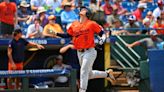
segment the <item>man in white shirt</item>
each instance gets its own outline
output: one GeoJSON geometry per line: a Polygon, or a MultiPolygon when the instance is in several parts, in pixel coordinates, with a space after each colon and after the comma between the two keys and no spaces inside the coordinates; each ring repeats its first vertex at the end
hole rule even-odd
{"type": "Polygon", "coordinates": [[[158,7],[153,11],[153,15],[155,19],[161,15],[161,12],[164,12],[164,2],[162,0],[158,0],[158,7]]]}
{"type": "MultiPolygon", "coordinates": [[[[69,65],[64,64],[63,61],[63,57],[61,55],[57,55],[55,58],[55,66],[54,64],[53,69],[61,70],[66,69],[71,69],[73,68],[69,65]]],[[[62,83],[66,83],[68,81],[68,77],[64,75],[62,75],[58,76],[55,80],[55,82],[62,83]]]]}
{"type": "Polygon", "coordinates": [[[40,26],[40,22],[41,22],[39,18],[37,18],[34,20],[34,24],[31,24],[28,28],[26,36],[26,38],[42,38],[43,37],[42,34],[43,29],[41,25],[40,26]]]}
{"type": "Polygon", "coordinates": [[[46,0],[32,0],[30,1],[31,9],[31,10],[36,11],[38,11],[36,10],[40,7],[42,7],[46,6],[46,0]]]}

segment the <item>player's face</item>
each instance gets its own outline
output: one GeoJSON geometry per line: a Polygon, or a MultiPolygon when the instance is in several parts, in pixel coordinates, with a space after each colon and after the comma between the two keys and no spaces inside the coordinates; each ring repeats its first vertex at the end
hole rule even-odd
{"type": "Polygon", "coordinates": [[[79,14],[81,18],[82,17],[86,16],[87,9],[82,9],[79,14]]]}
{"type": "Polygon", "coordinates": [[[17,36],[19,38],[23,37],[22,36],[22,33],[18,33],[17,36]]]}

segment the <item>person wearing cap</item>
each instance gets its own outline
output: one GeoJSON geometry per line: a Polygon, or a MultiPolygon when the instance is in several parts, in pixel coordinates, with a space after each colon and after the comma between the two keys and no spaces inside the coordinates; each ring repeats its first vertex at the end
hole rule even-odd
{"type": "MultiPolygon", "coordinates": [[[[55,63],[53,67],[53,69],[61,70],[66,69],[71,69],[73,68],[69,65],[64,64],[63,61],[63,56],[61,55],[57,55],[54,60],[54,64],[55,63]]],[[[61,84],[65,85],[63,84],[68,82],[68,76],[64,75],[60,75],[56,77],[55,80],[55,86],[59,86],[57,85],[62,86],[59,84],[61,84]]]]}
{"type": "Polygon", "coordinates": [[[65,11],[61,12],[61,20],[63,24],[69,24],[76,20],[78,20],[78,16],[71,8],[71,3],[66,3],[64,6],[64,10],[65,11]]]}
{"type": "Polygon", "coordinates": [[[149,18],[145,18],[142,22],[144,30],[143,29],[141,33],[144,34],[148,34],[148,32],[149,32],[151,27],[150,24],[150,19],[149,18]]]}
{"type": "Polygon", "coordinates": [[[41,21],[41,25],[44,29],[45,25],[49,24],[48,23],[48,15],[46,13],[46,9],[43,7],[39,7],[37,11],[37,17],[39,17],[41,21]]]}
{"type": "Polygon", "coordinates": [[[163,41],[161,38],[157,37],[157,34],[155,30],[151,30],[149,34],[150,36],[151,37],[147,37],[134,42],[130,44],[127,43],[126,46],[130,48],[141,45],[142,44],[146,45],[146,48],[149,49],[153,49],[157,48],[157,43],[159,43],[163,41]]]}
{"type": "Polygon", "coordinates": [[[30,1],[31,9],[31,10],[36,12],[37,11],[39,7],[43,7],[46,6],[46,0],[32,0],[30,1]]]}
{"type": "Polygon", "coordinates": [[[26,28],[27,26],[26,21],[27,23],[27,19],[28,21],[31,15],[31,13],[26,9],[31,6],[28,4],[27,3],[27,2],[25,0],[21,1],[21,2],[18,9],[18,23],[21,27],[26,28]]]}
{"type": "Polygon", "coordinates": [[[2,36],[6,38],[7,38],[11,37],[12,33],[13,32],[15,27],[16,27],[18,21],[17,20],[17,8],[15,3],[11,2],[9,1],[11,0],[3,0],[2,4],[1,2],[0,5],[0,36],[2,36]]]}
{"type": "Polygon", "coordinates": [[[164,24],[162,22],[162,18],[161,17],[157,17],[156,23],[153,25],[153,29],[154,27],[159,35],[164,35],[164,24]]]}
{"type": "MultiPolygon", "coordinates": [[[[14,70],[23,70],[23,62],[25,58],[25,47],[28,46],[35,46],[39,49],[44,49],[44,47],[43,46],[32,42],[28,42],[26,39],[22,38],[22,31],[19,29],[15,29],[17,30],[14,30],[13,34],[13,38],[9,43],[7,51],[8,59],[8,69],[9,71],[14,70]]],[[[16,84],[16,89],[20,89],[20,85],[19,84],[20,80],[21,79],[18,78],[14,79],[14,81],[16,84]]],[[[9,89],[13,89],[12,84],[12,82],[11,82],[13,79],[9,78],[7,82],[8,82],[8,87],[9,89]]]]}
{"type": "Polygon", "coordinates": [[[39,24],[41,24],[41,22],[39,18],[37,18],[34,20],[34,24],[29,25],[28,29],[27,30],[26,38],[42,38],[43,37],[42,33],[43,31],[43,27],[39,24]]]}
{"type": "Polygon", "coordinates": [[[158,0],[157,5],[158,3],[158,7],[153,11],[153,15],[155,18],[156,20],[158,16],[159,17],[161,14],[161,12],[164,12],[164,1],[162,0],[158,0]]]}
{"type": "Polygon", "coordinates": [[[136,16],[136,20],[140,22],[142,22],[143,19],[142,14],[145,8],[147,8],[147,4],[145,3],[139,3],[136,10],[133,12],[133,16],[134,14],[136,16]]]}
{"type": "Polygon", "coordinates": [[[53,32],[54,34],[54,32],[59,33],[64,33],[64,32],[59,24],[55,23],[56,17],[54,15],[50,15],[48,18],[49,22],[44,28],[43,35],[45,37],[50,37],[55,38],[58,36],[54,36],[53,32]]]}
{"type": "Polygon", "coordinates": [[[137,34],[137,35],[141,33],[141,31],[139,29],[140,28],[136,21],[136,17],[134,15],[130,15],[128,19],[128,23],[126,23],[124,27],[125,29],[126,31],[127,29],[128,34],[131,35],[137,34]],[[132,30],[134,28],[138,28],[138,29],[132,30]]]}
{"type": "Polygon", "coordinates": [[[35,18],[39,18],[41,21],[41,26],[44,28],[45,25],[48,24],[48,15],[46,13],[47,10],[43,7],[39,7],[37,11],[37,14],[36,15],[32,15],[26,23],[29,24],[33,23],[35,19],[35,18]]]}

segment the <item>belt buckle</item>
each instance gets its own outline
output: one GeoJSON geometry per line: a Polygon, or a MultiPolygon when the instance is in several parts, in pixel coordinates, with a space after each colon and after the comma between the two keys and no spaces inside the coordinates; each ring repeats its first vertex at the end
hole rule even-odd
{"type": "Polygon", "coordinates": [[[86,50],[84,49],[81,49],[77,51],[81,52],[84,52],[86,50]]]}
{"type": "Polygon", "coordinates": [[[82,52],[84,52],[89,49],[81,49],[77,51],[82,52]]]}

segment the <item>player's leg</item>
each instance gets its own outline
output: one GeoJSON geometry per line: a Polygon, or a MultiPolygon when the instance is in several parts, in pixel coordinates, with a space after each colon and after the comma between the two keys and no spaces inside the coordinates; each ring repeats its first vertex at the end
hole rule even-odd
{"type": "Polygon", "coordinates": [[[81,62],[80,77],[80,88],[79,92],[86,92],[87,86],[88,86],[89,74],[92,69],[93,64],[95,59],[96,59],[97,53],[98,52],[94,51],[94,49],[90,49],[88,50],[83,53],[81,53],[81,56],[82,58],[80,62],[81,62]]]}
{"type": "MultiPolygon", "coordinates": [[[[14,78],[7,78],[7,85],[8,89],[14,89],[15,87],[11,84],[14,82],[14,78]]],[[[8,63],[8,71],[10,72],[12,69],[13,71],[11,63],[8,63]]]]}
{"type": "MultiPolygon", "coordinates": [[[[15,81],[16,85],[16,89],[20,89],[21,87],[20,82],[21,84],[21,78],[16,78],[15,81]]],[[[17,70],[23,70],[23,63],[18,63],[16,64],[17,70]]]]}

